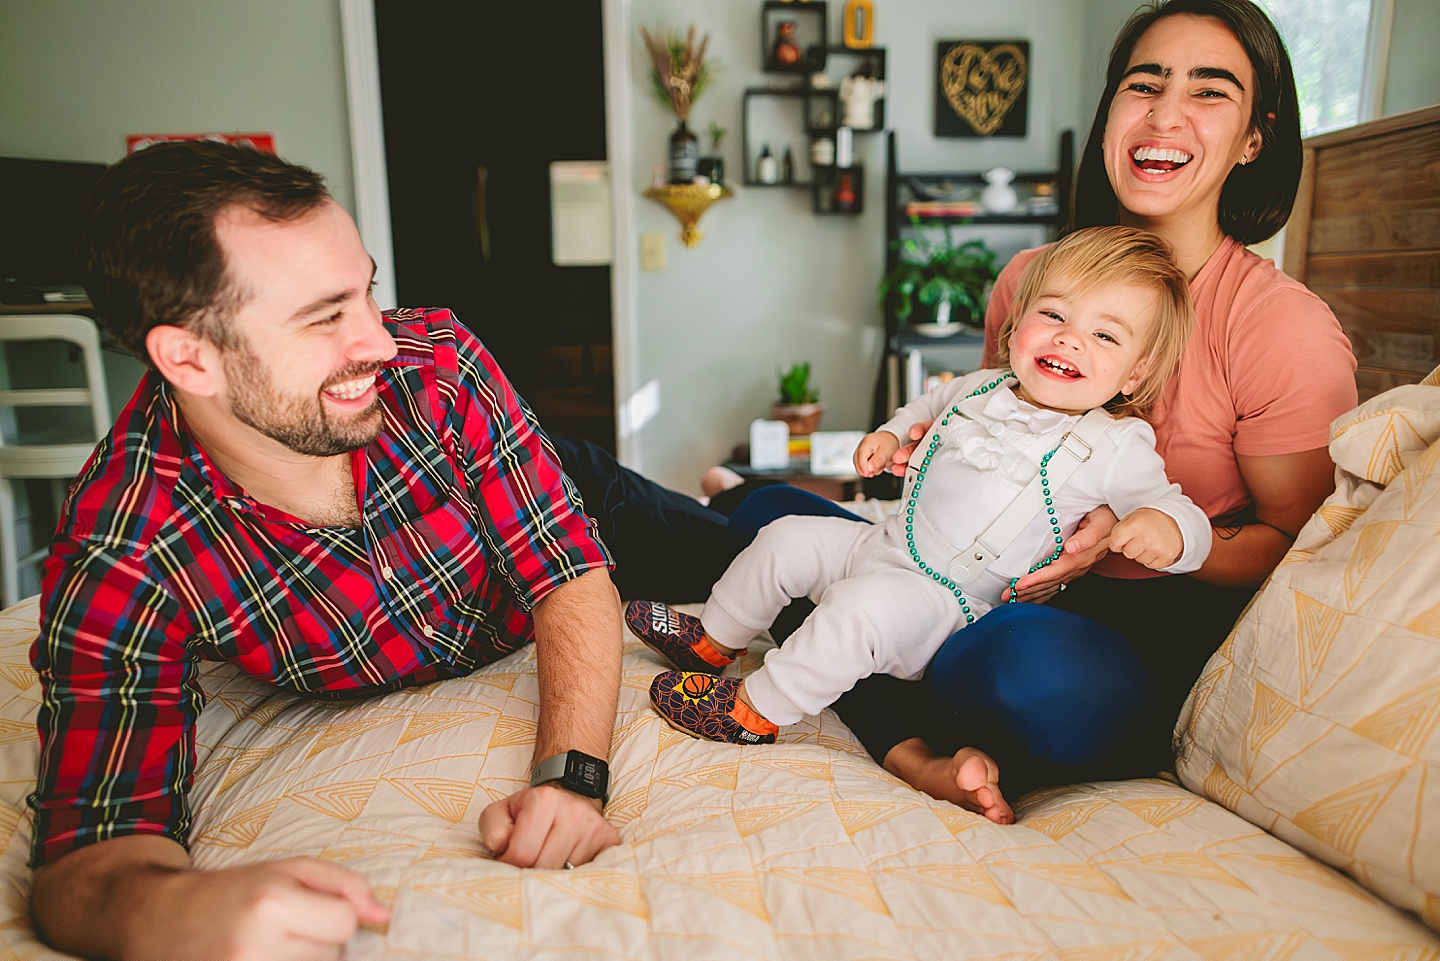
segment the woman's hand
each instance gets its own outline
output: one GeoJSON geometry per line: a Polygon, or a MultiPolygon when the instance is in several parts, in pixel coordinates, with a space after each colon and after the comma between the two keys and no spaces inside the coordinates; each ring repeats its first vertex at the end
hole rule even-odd
{"type": "Polygon", "coordinates": [[[899,447],[891,456],[891,463],[888,468],[891,473],[898,477],[904,477],[908,468],[909,461],[919,443],[929,432],[934,421],[912,425],[909,431],[909,442],[899,447]]]}
{"type": "MultiPolygon", "coordinates": [[[[1081,576],[1109,552],[1109,538],[1119,519],[1108,506],[1102,504],[1083,518],[1076,532],[1066,541],[1060,557],[1048,565],[1019,579],[1013,592],[1019,602],[1044,603],[1064,588],[1064,584],[1081,576]]],[[[1010,601],[1012,592],[1007,589],[1001,596],[1002,601],[1010,601]]]]}
{"type": "Polygon", "coordinates": [[[853,459],[856,471],[863,477],[873,477],[889,469],[894,452],[900,447],[900,439],[888,431],[880,430],[865,435],[857,446],[853,459]]]}

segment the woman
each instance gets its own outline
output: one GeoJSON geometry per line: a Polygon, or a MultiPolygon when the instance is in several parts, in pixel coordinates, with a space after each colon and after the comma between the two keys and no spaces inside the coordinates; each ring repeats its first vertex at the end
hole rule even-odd
{"type": "MultiPolygon", "coordinates": [[[[1156,422],[1157,443],[1170,475],[1212,518],[1215,545],[1205,565],[1192,575],[1148,577],[1124,558],[1104,555],[1104,539],[1115,520],[1101,511],[1067,544],[1065,559],[1017,583],[1020,600],[1050,602],[1001,608],[942,648],[927,674],[929,698],[882,678],[858,687],[837,709],[886,768],[923,790],[1004,821],[1011,815],[997,784],[999,769],[1020,789],[1071,780],[1144,775],[1171,765],[1171,728],[1191,685],[1242,609],[1334,484],[1327,446],[1329,422],[1355,404],[1354,358],[1333,316],[1321,300],[1243,247],[1272,236],[1289,216],[1301,170],[1297,101],[1288,56],[1270,20],[1248,0],[1173,0],[1143,8],[1122,28],[1111,53],[1106,83],[1077,176],[1074,228],[1117,222],[1150,229],[1171,243],[1196,303],[1198,327],[1156,422]],[[955,739],[991,749],[956,748],[955,739]]],[[[1026,251],[1003,270],[987,312],[987,365],[1021,268],[1035,254],[1026,251]]]]}
{"type": "MultiPolygon", "coordinates": [[[[1109,59],[1107,82],[1077,175],[1074,228],[1119,223],[1146,228],[1168,241],[1191,284],[1198,327],[1156,420],[1157,445],[1172,476],[1215,524],[1211,558],[1194,574],[1145,578],[1122,558],[1104,556],[1114,516],[1101,509],[1067,544],[1064,558],[1017,583],[1021,604],[1001,606],[946,642],[921,683],[872,675],[834,706],[878,762],[916,787],[1005,823],[1014,815],[997,786],[1002,768],[1011,794],[1046,784],[1150,774],[1172,765],[1171,727],[1202,666],[1334,483],[1327,447],[1329,422],[1356,404],[1353,353],[1328,307],[1310,292],[1243,247],[1274,235],[1290,215],[1301,167],[1298,108],[1289,60],[1275,27],[1250,0],[1170,0],[1143,8],[1122,28],[1109,59]]],[[[577,478],[589,509],[600,504],[620,528],[664,532],[679,529],[666,504],[627,472],[582,472],[577,478]]],[[[804,511],[793,488],[762,488],[742,503],[729,527],[740,534],[778,513],[804,511]]],[[[987,361],[1022,268],[1034,252],[1019,254],[1001,273],[987,313],[987,361]]],[[[621,568],[635,573],[650,560],[671,566],[681,543],[652,540],[643,551],[616,554],[621,568]]],[[[713,525],[717,516],[687,506],[674,509],[689,530],[713,525]]],[[[639,582],[631,597],[662,597],[639,582]]]]}

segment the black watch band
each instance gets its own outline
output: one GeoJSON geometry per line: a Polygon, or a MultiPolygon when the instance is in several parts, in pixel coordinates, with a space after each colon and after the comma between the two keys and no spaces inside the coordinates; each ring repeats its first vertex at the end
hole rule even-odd
{"type": "Polygon", "coordinates": [[[582,796],[602,800],[602,805],[608,801],[609,773],[607,761],[576,750],[572,750],[563,754],[557,754],[538,763],[532,771],[531,786],[554,782],[565,789],[582,796]]]}

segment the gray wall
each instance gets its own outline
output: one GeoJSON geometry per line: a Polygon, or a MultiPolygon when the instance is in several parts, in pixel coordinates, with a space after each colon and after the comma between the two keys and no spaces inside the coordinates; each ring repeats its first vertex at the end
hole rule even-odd
{"type": "MultiPolygon", "coordinates": [[[[338,5],[336,0],[248,0],[225,3],[161,0],[0,0],[0,155],[106,163],[123,157],[128,133],[271,132],[281,155],[314,168],[328,178],[337,201],[354,211],[354,195],[338,5]]],[[[126,355],[107,354],[106,372],[112,408],[117,413],[136,385],[144,367],[126,355]]]]}
{"type": "Polygon", "coordinates": [[[353,211],[353,184],[337,0],[243,0],[225,3],[183,0],[0,0],[0,153],[16,156],[110,163],[124,155],[126,134],[201,132],[273,132],[281,155],[317,169],[330,180],[337,200],[353,211]]]}
{"type": "MultiPolygon", "coordinates": [[[[884,258],[884,141],[878,134],[857,137],[857,159],[867,166],[865,212],[858,217],[814,216],[804,190],[736,187],[736,197],[713,206],[700,224],[705,236],[693,251],[679,245],[677,223],[666,209],[645,199],[636,207],[637,231],[665,234],[669,266],[665,272],[640,272],[636,296],[639,332],[638,383],[659,386],[660,412],[639,430],[637,439],[646,473],[665,484],[695,492],[704,466],[725,459],[734,445],[746,439],[750,420],[767,414],[781,365],[809,359],[826,409],[822,430],[864,429],[870,424],[872,393],[882,348],[881,318],[875,296],[884,258]]],[[[1083,58],[1084,6],[1069,0],[1016,0],[1003,4],[962,0],[889,0],[876,5],[876,43],[888,50],[887,124],[897,130],[900,165],[909,170],[983,170],[1001,164],[1022,170],[1054,167],[1059,129],[1080,126],[1079,90],[1073,80],[1083,58]],[[1031,44],[1030,135],[1023,139],[981,141],[937,140],[932,135],[932,73],[937,39],[1028,38],[1031,44]]],[[[662,160],[674,119],[647,95],[647,66],[637,27],[696,27],[711,34],[711,54],[724,69],[695,107],[691,128],[701,132],[712,118],[731,131],[723,152],[735,182],[742,167],[740,138],[742,90],[770,79],[760,69],[759,4],[753,0],[717,0],[701,5],[685,0],[632,0],[632,77],[634,86],[631,193],[647,188],[652,164],[662,160]]],[[[830,3],[834,43],[840,2],[830,3]]],[[[795,149],[806,146],[797,131],[795,149]]]]}

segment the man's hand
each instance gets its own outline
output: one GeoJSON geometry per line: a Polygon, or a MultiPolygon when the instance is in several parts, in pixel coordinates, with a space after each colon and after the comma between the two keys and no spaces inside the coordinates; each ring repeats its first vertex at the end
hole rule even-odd
{"type": "Polygon", "coordinates": [[[620,842],[619,832],[604,819],[599,800],[585,798],[550,783],[527,788],[487,806],[478,820],[481,842],[500,861],[514,866],[554,869],[588,863],[602,851],[620,842]]]}
{"type": "MultiPolygon", "coordinates": [[[[593,570],[554,589],[534,607],[537,669],[540,706],[533,763],[569,750],[578,750],[600,759],[608,756],[617,707],[622,653],[622,624],[620,600],[605,570],[593,570]]],[[[574,865],[586,863],[603,849],[619,842],[619,834],[604,820],[598,801],[583,798],[553,784],[522,790],[487,807],[480,817],[480,840],[506,864],[560,868],[567,860],[574,865]]]]}
{"type": "Polygon", "coordinates": [[[229,959],[335,959],[359,925],[388,923],[390,910],[375,899],[363,877],[330,862],[304,857],[218,870],[193,870],[183,847],[170,839],[153,836],[126,836],[79,849],[37,870],[32,895],[32,910],[45,939],[60,949],[90,957],[179,961],[225,961],[229,959]]]}
{"type": "Polygon", "coordinates": [[[909,461],[919,443],[928,433],[933,424],[932,422],[912,425],[908,432],[909,436],[909,442],[901,446],[892,453],[889,471],[896,476],[903,478],[908,468],[909,461]]]}
{"type": "Polygon", "coordinates": [[[893,454],[900,446],[900,439],[888,431],[881,430],[866,434],[857,446],[853,459],[856,471],[863,477],[873,477],[890,469],[893,454]]]}
{"type": "Polygon", "coordinates": [[[214,871],[184,871],[159,881],[160,896],[150,903],[162,912],[135,927],[138,934],[150,945],[132,956],[207,961],[214,959],[339,959],[344,944],[362,923],[381,924],[389,921],[389,909],[375,900],[364,878],[330,862],[305,857],[214,871]]]}
{"type": "MultiPolygon", "coordinates": [[[[1016,585],[1015,592],[1019,601],[1030,603],[1043,603],[1055,595],[1064,584],[1083,575],[1110,551],[1110,534],[1117,523],[1117,517],[1108,506],[1102,505],[1091,512],[1082,519],[1076,531],[1065,543],[1061,556],[1050,564],[1020,578],[1016,585]]],[[[1002,595],[1002,600],[1009,601],[1011,592],[1007,589],[1002,595]]]]}
{"type": "Polygon", "coordinates": [[[1160,570],[1175,564],[1184,549],[1183,535],[1176,521],[1164,512],[1149,508],[1141,508],[1134,511],[1116,525],[1110,535],[1110,549],[1153,569],[1160,570]]]}

